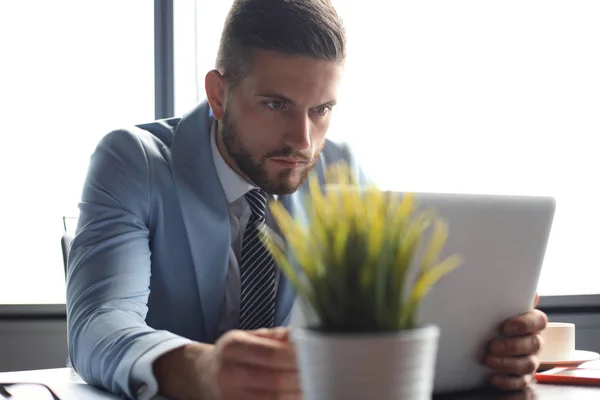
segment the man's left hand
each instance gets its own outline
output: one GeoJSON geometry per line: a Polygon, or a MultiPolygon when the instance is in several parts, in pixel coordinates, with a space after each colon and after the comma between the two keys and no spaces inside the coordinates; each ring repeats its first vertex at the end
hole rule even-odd
{"type": "Polygon", "coordinates": [[[502,390],[520,390],[526,388],[533,379],[534,374],[540,365],[537,355],[542,345],[540,333],[547,325],[547,316],[539,310],[533,310],[527,313],[511,319],[505,323],[502,329],[506,337],[498,338],[491,342],[489,355],[486,357],[485,364],[497,372],[491,376],[491,384],[495,387],[502,390]]]}

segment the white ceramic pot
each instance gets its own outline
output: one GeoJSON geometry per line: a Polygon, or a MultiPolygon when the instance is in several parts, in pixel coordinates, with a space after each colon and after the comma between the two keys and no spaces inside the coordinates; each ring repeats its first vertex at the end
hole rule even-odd
{"type": "Polygon", "coordinates": [[[440,332],[437,326],[425,326],[425,327],[388,334],[363,334],[349,335],[328,334],[305,328],[297,328],[292,331],[292,339],[296,347],[298,365],[304,400],[428,400],[432,397],[436,358],[440,332]]]}

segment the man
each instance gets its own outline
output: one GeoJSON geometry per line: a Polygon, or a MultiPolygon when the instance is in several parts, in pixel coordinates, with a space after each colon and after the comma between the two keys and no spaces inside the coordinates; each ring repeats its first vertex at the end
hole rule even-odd
{"type": "MultiPolygon", "coordinates": [[[[74,368],[89,383],[132,398],[148,399],[158,392],[173,399],[300,399],[294,351],[285,328],[293,302],[292,290],[256,240],[255,223],[265,217],[267,224],[273,224],[264,208],[267,196],[276,195],[291,212],[301,211],[300,198],[305,192],[305,180],[311,169],[322,175],[325,165],[342,160],[355,164],[346,147],[325,140],[345,59],[345,33],[336,12],[327,0],[235,0],[225,24],[215,68],[205,78],[207,100],[181,119],[164,120],[108,134],[94,151],[83,191],[77,233],[70,252],[67,293],[69,352],[74,368]]],[[[506,322],[504,338],[493,341],[486,363],[499,372],[491,380],[499,389],[517,389],[526,386],[538,364],[535,355],[542,344],[537,333],[545,327],[546,316],[535,310],[506,322]]]]}

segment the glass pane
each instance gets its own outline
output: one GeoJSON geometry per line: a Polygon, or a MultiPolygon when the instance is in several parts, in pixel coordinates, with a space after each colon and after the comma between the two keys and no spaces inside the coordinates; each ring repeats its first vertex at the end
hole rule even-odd
{"type": "Polygon", "coordinates": [[[174,3],[174,15],[175,25],[174,29],[175,89],[175,115],[181,115],[188,111],[196,105],[198,101],[205,99],[204,78],[207,72],[214,68],[221,32],[225,18],[233,0],[210,1],[206,0],[181,0],[174,3]]]}
{"type": "Polygon", "coordinates": [[[64,303],[64,275],[60,241],[63,230],[63,216],[76,216],[78,202],[90,155],[100,138],[112,129],[153,120],[154,113],[153,3],[145,0],[98,0],[92,1],[66,0],[0,2],[0,43],[4,56],[0,68],[0,109],[2,113],[4,138],[4,153],[0,160],[0,181],[2,185],[2,202],[1,225],[4,232],[0,241],[0,303],[64,303]]]}

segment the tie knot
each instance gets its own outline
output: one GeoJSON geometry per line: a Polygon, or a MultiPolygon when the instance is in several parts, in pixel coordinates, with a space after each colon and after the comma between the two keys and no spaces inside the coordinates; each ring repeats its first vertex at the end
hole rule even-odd
{"type": "Polygon", "coordinates": [[[253,189],[246,193],[245,197],[250,206],[253,216],[259,219],[263,219],[265,218],[267,203],[267,196],[265,192],[261,189],[253,189]]]}

